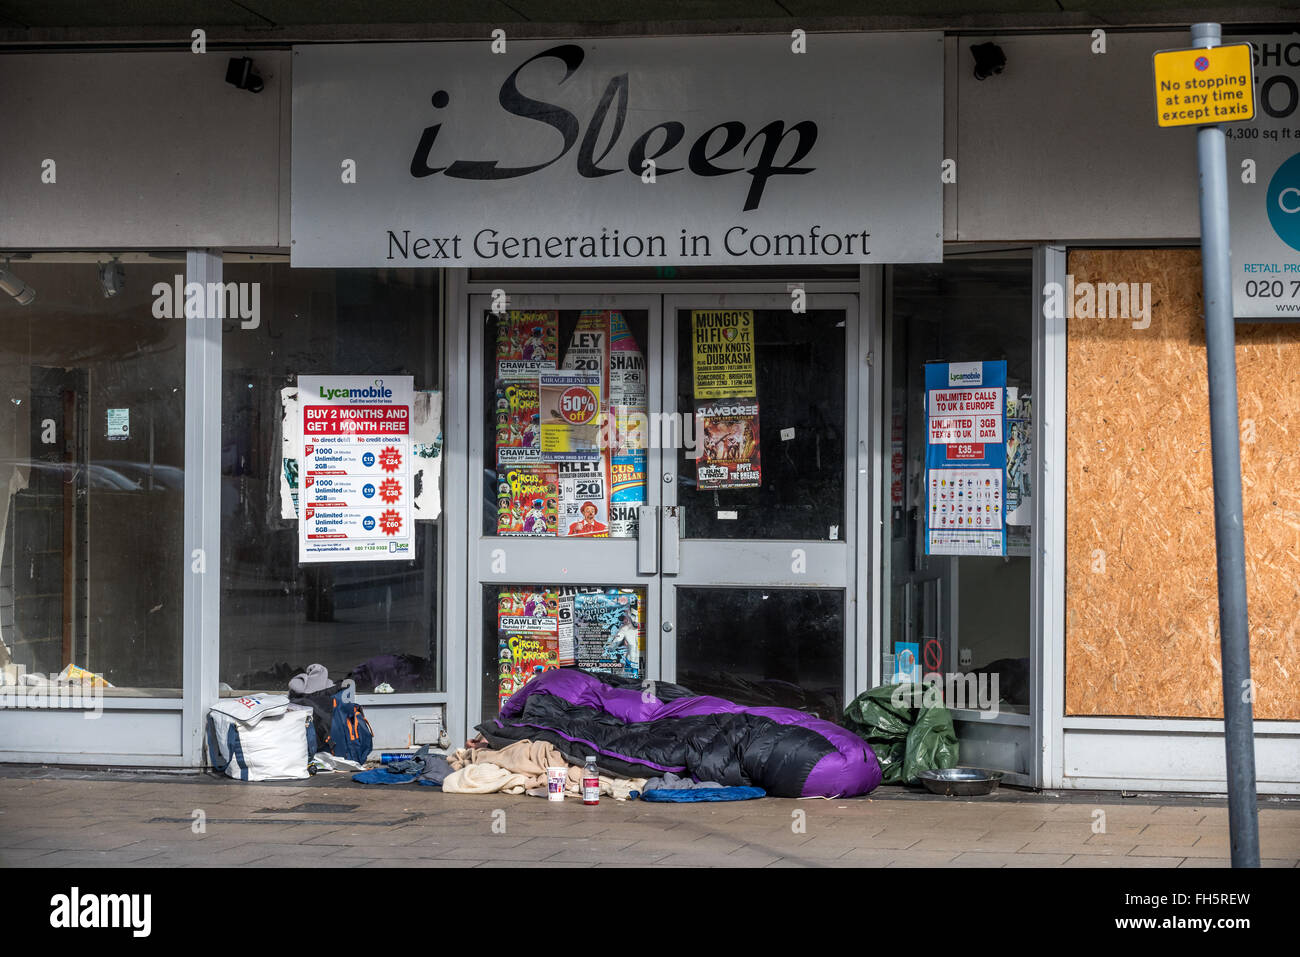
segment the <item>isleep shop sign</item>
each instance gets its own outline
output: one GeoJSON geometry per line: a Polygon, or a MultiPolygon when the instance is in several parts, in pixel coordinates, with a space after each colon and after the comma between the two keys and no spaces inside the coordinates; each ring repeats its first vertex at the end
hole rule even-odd
{"type": "Polygon", "coordinates": [[[1293,34],[1252,36],[1257,113],[1253,124],[1226,128],[1234,315],[1239,319],[1300,320],[1300,37],[1293,34]]]}
{"type": "Polygon", "coordinates": [[[938,262],[941,256],[942,41],[938,33],[809,36],[801,47],[789,35],[506,42],[503,50],[489,42],[317,45],[295,48],[293,73],[292,260],[296,267],[419,267],[938,262]]]}

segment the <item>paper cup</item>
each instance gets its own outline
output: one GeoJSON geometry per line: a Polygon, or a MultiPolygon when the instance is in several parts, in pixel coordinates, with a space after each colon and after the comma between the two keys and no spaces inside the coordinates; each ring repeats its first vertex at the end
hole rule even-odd
{"type": "Polygon", "coordinates": [[[567,767],[548,767],[546,771],[548,796],[548,801],[563,801],[565,789],[567,782],[567,767]]]}

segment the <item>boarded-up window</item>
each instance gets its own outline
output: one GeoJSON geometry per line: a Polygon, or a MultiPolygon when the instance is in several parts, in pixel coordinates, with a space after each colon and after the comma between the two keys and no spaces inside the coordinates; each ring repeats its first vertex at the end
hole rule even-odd
{"type": "MultiPolygon", "coordinates": [[[[1199,249],[1121,250],[1072,250],[1068,261],[1077,312],[1068,322],[1066,713],[1072,715],[1135,715],[1211,718],[1223,715],[1207,381],[1199,249]],[[1127,316],[1114,317],[1108,289],[1094,299],[1090,316],[1084,296],[1104,283],[1139,284],[1127,316]],[[1150,323],[1140,314],[1145,283],[1149,283],[1150,323]]],[[[1300,575],[1300,324],[1239,324],[1236,328],[1248,594],[1256,718],[1300,719],[1300,575]]]]}

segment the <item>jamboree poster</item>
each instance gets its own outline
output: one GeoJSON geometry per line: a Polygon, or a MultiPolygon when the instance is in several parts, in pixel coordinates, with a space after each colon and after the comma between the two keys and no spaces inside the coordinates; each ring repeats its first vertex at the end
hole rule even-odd
{"type": "Polygon", "coordinates": [[[700,457],[696,461],[698,487],[703,490],[752,488],[762,486],[759,441],[760,430],[758,405],[756,401],[727,401],[712,403],[696,403],[696,419],[703,439],[700,457]]]}
{"type": "Polygon", "coordinates": [[[925,364],[927,446],[926,459],[925,553],[931,555],[1005,555],[1006,482],[1006,361],[925,364]]]}
{"type": "Polygon", "coordinates": [[[301,376],[298,381],[302,428],[303,455],[300,467],[302,519],[299,523],[299,561],[303,563],[378,560],[409,560],[414,557],[411,512],[411,413],[414,395],[413,376],[301,376]]]}

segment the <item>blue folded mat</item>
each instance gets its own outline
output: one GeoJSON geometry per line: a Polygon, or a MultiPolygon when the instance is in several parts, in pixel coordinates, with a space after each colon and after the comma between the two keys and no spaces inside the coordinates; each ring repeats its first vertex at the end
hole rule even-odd
{"type": "Polygon", "coordinates": [[[732,786],[730,787],[675,789],[660,788],[640,793],[641,800],[662,803],[682,803],[705,802],[740,801],[766,797],[765,789],[754,787],[732,786]]]}
{"type": "Polygon", "coordinates": [[[390,771],[385,767],[381,767],[352,774],[352,781],[362,784],[377,785],[385,785],[406,784],[416,780],[416,775],[408,773],[401,773],[390,771]]]}

